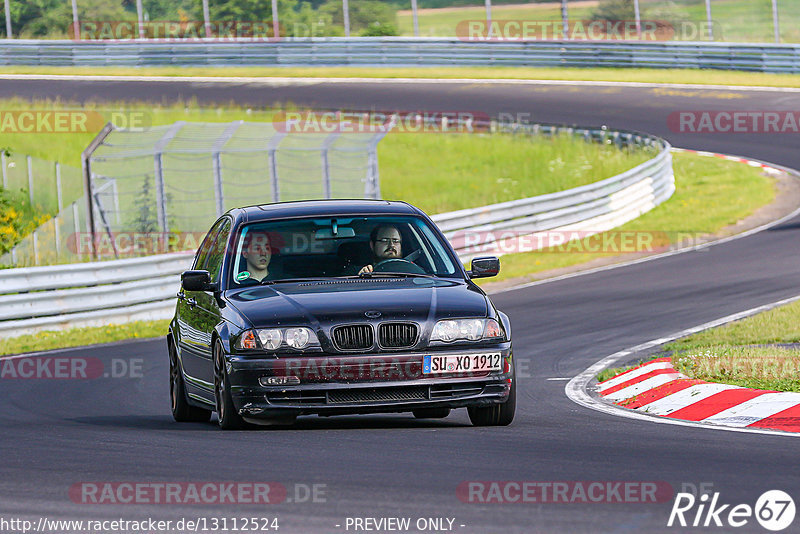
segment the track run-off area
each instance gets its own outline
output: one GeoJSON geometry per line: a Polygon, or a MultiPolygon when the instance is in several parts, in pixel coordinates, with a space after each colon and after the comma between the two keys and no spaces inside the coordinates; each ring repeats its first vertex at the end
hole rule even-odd
{"type": "MultiPolygon", "coordinates": [[[[800,216],[748,236],[697,250],[499,293],[491,298],[511,319],[519,382],[517,416],[511,427],[472,428],[463,409],[440,421],[419,421],[406,414],[331,418],[305,417],[292,429],[222,432],[210,424],[175,424],[170,416],[166,344],[161,340],[138,341],[57,352],[49,355],[97,358],[106,372],[91,380],[4,380],[0,389],[0,518],[172,520],[239,518],[278,518],[281,532],[355,532],[354,518],[411,518],[410,531],[497,532],[651,532],[688,530],[667,525],[676,492],[697,487],[719,493],[719,503],[754,505],[762,492],[778,489],[800,499],[800,478],[796,469],[800,440],[778,435],[738,433],[619,417],[579,406],[565,395],[565,383],[608,355],[740,312],[800,294],[800,216]],[[163,483],[273,483],[273,495],[286,495],[269,504],[212,503],[93,502],[91,488],[116,488],[121,481],[151,487],[163,483]],[[581,498],[574,488],[593,484],[604,491],[596,503],[581,498]],[[524,500],[509,482],[534,483],[537,492],[524,500]],[[483,502],[492,487],[510,489],[496,502],[483,502]],[[570,489],[558,496],[546,492],[562,482],[570,489]]],[[[66,101],[196,101],[201,104],[269,106],[282,102],[328,109],[437,110],[516,114],[533,121],[633,129],[661,136],[677,147],[734,154],[800,170],[797,133],[694,133],[675,129],[669,115],[682,111],[794,111],[800,107],[800,91],[606,84],[356,81],[282,81],[278,83],[199,81],[30,79],[0,79],[0,98],[59,98],[66,101]]],[[[737,531],[764,531],[753,517],[737,531]]]]}

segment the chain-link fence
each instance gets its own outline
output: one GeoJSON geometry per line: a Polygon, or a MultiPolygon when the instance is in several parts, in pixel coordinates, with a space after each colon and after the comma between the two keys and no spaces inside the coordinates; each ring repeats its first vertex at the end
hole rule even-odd
{"type": "Polygon", "coordinates": [[[80,169],[58,163],[20,154],[9,154],[1,153],[0,158],[0,167],[2,167],[2,187],[13,194],[23,195],[37,212],[42,213],[54,214],[60,211],[66,205],[79,198],[83,193],[82,181],[80,169]]]}
{"type": "Polygon", "coordinates": [[[65,263],[79,260],[74,252],[74,246],[70,240],[75,235],[87,229],[86,204],[83,198],[82,174],[79,168],[20,154],[1,153],[0,160],[2,171],[2,187],[12,195],[24,197],[38,217],[50,218],[9,251],[0,256],[0,265],[21,266],[44,264],[65,263]]]}
{"type": "Polygon", "coordinates": [[[2,265],[23,266],[87,261],[93,258],[125,257],[196,248],[204,232],[217,217],[232,207],[290,200],[329,198],[380,198],[377,156],[377,144],[391,126],[366,133],[344,133],[290,132],[280,123],[252,123],[236,121],[229,123],[195,123],[183,122],[136,131],[110,128],[86,157],[93,200],[91,217],[87,217],[88,202],[82,192],[82,170],[28,157],[4,157],[4,185],[30,195],[31,202],[41,213],[58,213],[0,258],[2,265]]]}
{"type": "Polygon", "coordinates": [[[104,231],[174,232],[204,230],[217,217],[232,207],[281,201],[317,198],[379,198],[376,145],[386,132],[365,134],[317,133],[289,133],[274,123],[253,123],[235,121],[230,123],[197,123],[181,122],[144,131],[114,130],[90,156],[91,182],[94,189],[97,228],[104,231]],[[98,184],[114,184],[100,193],[98,184]]]}

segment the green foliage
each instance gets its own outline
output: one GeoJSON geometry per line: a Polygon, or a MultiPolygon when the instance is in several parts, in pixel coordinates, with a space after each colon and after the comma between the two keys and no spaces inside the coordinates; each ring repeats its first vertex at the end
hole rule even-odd
{"type": "Polygon", "coordinates": [[[387,36],[395,36],[399,35],[395,25],[378,22],[376,21],[368,26],[368,27],[359,34],[362,36],[378,37],[387,36]]]}
{"type": "Polygon", "coordinates": [[[635,16],[635,12],[633,0],[602,0],[596,9],[591,13],[591,20],[618,21],[625,21],[634,20],[635,16]]]}
{"type": "MultiPolygon", "coordinates": [[[[352,34],[373,31],[369,28],[377,28],[384,32],[394,30],[395,34],[381,33],[377,35],[397,35],[397,22],[396,9],[392,5],[376,0],[352,0],[349,4],[350,28],[352,34]]],[[[333,25],[343,26],[344,22],[343,11],[343,4],[341,0],[329,0],[319,8],[320,13],[330,15],[333,25]]]]}
{"type": "Polygon", "coordinates": [[[23,191],[13,192],[0,188],[0,255],[6,253],[26,235],[35,229],[38,224],[47,220],[50,216],[46,215],[37,217],[35,212],[27,201],[27,194],[23,191]]]}

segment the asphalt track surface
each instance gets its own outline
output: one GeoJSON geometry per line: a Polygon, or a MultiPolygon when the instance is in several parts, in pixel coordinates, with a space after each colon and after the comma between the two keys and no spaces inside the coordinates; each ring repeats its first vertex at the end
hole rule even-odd
{"type": "MultiPolygon", "coordinates": [[[[462,481],[666,481],[678,492],[684,484],[712,484],[722,503],[751,504],[766,490],[781,489],[800,500],[799,440],[781,436],[746,434],[635,421],[587,410],[566,399],[562,378],[571,378],[602,357],[628,347],[740,311],[800,293],[800,218],[754,235],[699,251],[498,294],[492,300],[512,318],[515,355],[521,368],[517,416],[510,428],[472,428],[462,409],[441,422],[420,421],[401,415],[301,419],[295,429],[224,433],[209,424],[174,424],[169,413],[167,355],[163,341],[140,341],[72,351],[65,354],[98,357],[110,368],[111,359],[143,359],[142,377],[68,381],[4,380],[0,389],[0,516],[101,519],[261,516],[279,518],[282,532],[344,532],[346,517],[451,517],[458,532],[648,532],[684,529],[666,527],[672,500],[656,504],[477,504],[460,502],[455,490],[462,481]],[[283,483],[292,495],[295,484],[326,484],[325,502],[269,505],[88,505],[71,502],[68,489],[84,481],[273,481],[283,483]]],[[[194,98],[203,103],[270,105],[277,101],[331,108],[470,110],[488,113],[527,112],[533,120],[630,128],[664,136],[676,146],[733,153],[800,169],[797,134],[681,134],[670,131],[665,118],[675,110],[797,110],[800,94],[683,89],[463,84],[325,84],[272,87],[248,84],[138,83],[1,80],[0,97],[60,97],[67,100],[144,99],[159,101],[194,98]]],[[[740,531],[764,531],[752,518],[740,531]]],[[[788,531],[799,531],[799,519],[788,531]]]]}

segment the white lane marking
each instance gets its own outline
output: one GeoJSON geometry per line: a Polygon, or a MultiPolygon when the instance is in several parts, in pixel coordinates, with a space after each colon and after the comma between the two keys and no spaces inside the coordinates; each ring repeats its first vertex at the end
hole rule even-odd
{"type": "Polygon", "coordinates": [[[703,90],[720,90],[750,92],[769,92],[800,93],[799,87],[739,86],[642,82],[597,81],[581,80],[502,79],[480,78],[400,78],[330,77],[230,76],[162,76],[152,75],[148,76],[51,74],[4,74],[0,71],[0,79],[26,80],[114,81],[158,82],[190,82],[234,84],[241,83],[272,85],[299,85],[349,83],[386,84],[384,83],[449,85],[456,84],[519,85],[568,86],[600,86],[642,88],[673,88],[703,90]]]}
{"type": "Polygon", "coordinates": [[[672,368],[671,362],[657,362],[646,364],[639,368],[635,369],[606,381],[599,385],[598,390],[601,393],[620,384],[639,377],[652,371],[672,368]]]}
{"type": "Polygon", "coordinates": [[[549,377],[551,378],[546,378],[547,381],[567,381],[571,380],[571,377],[549,377]]]}
{"type": "Polygon", "coordinates": [[[763,429],[720,426],[653,416],[632,410],[622,408],[591,396],[587,390],[588,385],[600,371],[635,353],[653,348],[666,342],[750,316],[789,303],[800,300],[800,295],[753,308],[674,333],[666,337],[652,340],[612,354],[600,360],[573,378],[565,387],[565,393],[568,398],[577,404],[590,409],[611,415],[632,419],[660,424],[666,424],[725,431],[777,435],[800,438],[800,433],[794,433],[763,429]]]}
{"type": "Polygon", "coordinates": [[[610,394],[606,395],[604,398],[611,401],[618,401],[632,398],[640,394],[678,379],[687,377],[679,373],[675,372],[673,373],[666,373],[654,376],[610,394]]]}
{"type": "Polygon", "coordinates": [[[706,423],[723,424],[738,427],[744,427],[785,410],[800,404],[800,393],[778,392],[780,393],[767,393],[748,400],[702,420],[706,423]]]}
{"type": "Polygon", "coordinates": [[[654,415],[666,416],[676,411],[706,399],[722,391],[733,389],[741,389],[737,386],[734,386],[722,384],[710,383],[708,384],[697,384],[654,401],[635,409],[641,412],[654,415]]]}

